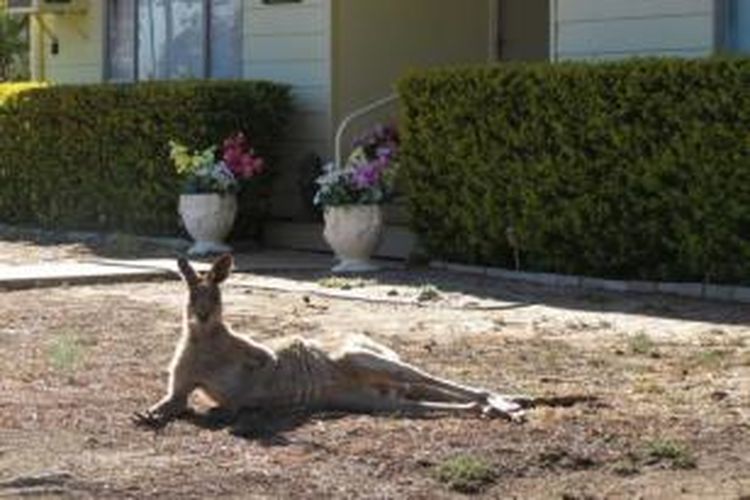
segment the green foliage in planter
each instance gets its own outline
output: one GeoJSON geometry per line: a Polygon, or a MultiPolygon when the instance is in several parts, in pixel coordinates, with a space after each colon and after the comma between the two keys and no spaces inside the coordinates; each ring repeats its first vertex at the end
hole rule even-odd
{"type": "Polygon", "coordinates": [[[519,247],[522,269],[620,278],[750,283],[750,59],[675,60],[671,59],[636,59],[617,63],[517,64],[433,70],[409,74],[399,84],[403,105],[403,180],[415,229],[433,256],[456,261],[514,267],[513,246],[519,247]]]}
{"type": "MultiPolygon", "coordinates": [[[[290,94],[286,86],[265,82],[195,82],[111,84],[30,88],[0,86],[0,175],[0,221],[58,228],[107,229],[141,233],[175,233],[178,227],[177,203],[180,185],[169,155],[168,141],[172,139],[201,148],[216,144],[235,131],[244,130],[273,172],[275,151],[290,114],[290,94]]],[[[268,177],[253,185],[240,200],[240,212],[235,231],[239,237],[254,236],[268,200],[268,177]]]]}

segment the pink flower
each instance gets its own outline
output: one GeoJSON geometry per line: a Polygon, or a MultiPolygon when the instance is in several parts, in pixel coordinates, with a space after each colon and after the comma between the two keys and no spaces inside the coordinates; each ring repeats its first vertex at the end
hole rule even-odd
{"type": "Polygon", "coordinates": [[[254,150],[250,147],[249,142],[243,133],[239,132],[226,139],[223,144],[223,159],[236,178],[241,179],[248,179],[263,172],[265,168],[264,160],[255,154],[254,150]]]}

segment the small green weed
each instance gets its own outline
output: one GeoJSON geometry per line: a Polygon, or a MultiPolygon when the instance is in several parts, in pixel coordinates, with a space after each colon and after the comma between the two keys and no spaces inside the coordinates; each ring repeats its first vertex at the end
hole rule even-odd
{"type": "Polygon", "coordinates": [[[660,439],[649,442],[646,447],[647,463],[657,463],[665,461],[670,461],[673,469],[694,469],[697,465],[697,461],[690,450],[686,446],[671,440],[662,440],[660,439]]]}
{"type": "Polygon", "coordinates": [[[628,455],[628,456],[615,463],[613,471],[617,475],[625,477],[638,475],[641,471],[639,466],[637,457],[632,455],[628,455]]]}
{"type": "Polygon", "coordinates": [[[721,368],[731,353],[730,351],[717,349],[712,349],[710,350],[702,351],[691,356],[690,361],[690,365],[694,368],[700,368],[708,370],[717,370],[721,368]]]}
{"type": "Polygon", "coordinates": [[[435,470],[435,475],[436,479],[456,492],[468,494],[478,493],[488,486],[494,483],[496,479],[496,475],[491,465],[482,459],[469,456],[458,456],[449,459],[437,466],[435,470]]]}
{"type": "Polygon", "coordinates": [[[436,301],[441,298],[441,292],[435,285],[428,284],[421,287],[418,293],[417,298],[417,302],[427,302],[436,301]]]}
{"type": "Polygon", "coordinates": [[[51,365],[55,371],[62,372],[69,372],[75,370],[81,362],[84,354],[85,349],[78,336],[74,334],[65,332],[57,335],[47,351],[47,355],[51,365]]]}
{"type": "Polygon", "coordinates": [[[633,392],[640,394],[655,394],[653,395],[664,394],[667,389],[656,380],[645,376],[641,376],[636,379],[633,384],[633,392]]]}
{"type": "Polygon", "coordinates": [[[331,276],[322,279],[318,281],[318,285],[325,288],[344,290],[351,290],[357,288],[363,288],[374,283],[370,280],[367,280],[359,278],[350,278],[331,276]]]}
{"type": "Polygon", "coordinates": [[[629,339],[628,343],[630,352],[635,355],[650,356],[658,352],[656,348],[656,344],[650,336],[645,333],[641,332],[629,339]]]}

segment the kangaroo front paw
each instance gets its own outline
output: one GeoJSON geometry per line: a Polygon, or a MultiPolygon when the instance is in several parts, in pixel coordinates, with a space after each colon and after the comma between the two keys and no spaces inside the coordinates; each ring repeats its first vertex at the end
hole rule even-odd
{"type": "Polygon", "coordinates": [[[179,407],[172,404],[158,404],[143,412],[136,412],[132,415],[131,419],[134,424],[139,427],[154,429],[160,429],[164,427],[171,421],[184,414],[185,408],[181,406],[179,407]]]}
{"type": "Polygon", "coordinates": [[[159,429],[164,427],[171,421],[185,414],[187,409],[184,398],[177,398],[167,396],[144,412],[136,412],[132,415],[131,419],[134,424],[140,427],[155,429],[159,429]]]}
{"type": "Polygon", "coordinates": [[[131,417],[132,423],[138,427],[157,430],[166,426],[169,421],[164,414],[158,412],[154,412],[150,410],[146,410],[145,412],[134,412],[131,417]]]}

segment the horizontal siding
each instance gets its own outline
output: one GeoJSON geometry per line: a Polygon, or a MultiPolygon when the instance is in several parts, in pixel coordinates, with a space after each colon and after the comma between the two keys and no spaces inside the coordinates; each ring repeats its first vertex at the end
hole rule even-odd
{"type": "Polygon", "coordinates": [[[245,44],[254,62],[281,61],[322,61],[328,58],[326,38],[323,33],[314,33],[310,34],[292,34],[280,36],[249,34],[245,40],[245,44]]]}
{"type": "Polygon", "coordinates": [[[558,18],[561,22],[580,21],[606,20],[635,17],[660,17],[693,15],[697,13],[702,14],[713,12],[713,0],[558,0],[558,18]]]}
{"type": "Polygon", "coordinates": [[[577,54],[573,53],[562,54],[559,59],[569,61],[580,61],[601,62],[622,60],[634,57],[673,57],[696,58],[706,57],[708,54],[705,48],[690,49],[683,48],[676,50],[659,49],[652,51],[646,51],[644,50],[636,52],[627,50],[619,52],[614,51],[610,52],[584,53],[577,54]]]}
{"type": "Polygon", "coordinates": [[[51,43],[48,32],[44,34],[43,55],[44,59],[45,77],[49,82],[66,84],[73,83],[97,83],[102,81],[104,70],[104,48],[105,44],[103,39],[104,7],[102,2],[89,2],[88,12],[84,15],[46,15],[42,16],[45,25],[50,33],[54,33],[59,45],[59,54],[51,54],[51,43]]]}
{"type": "Polygon", "coordinates": [[[101,65],[97,64],[52,64],[47,69],[47,80],[59,84],[92,84],[101,83],[103,78],[103,70],[101,65]]]}
{"type": "Polygon", "coordinates": [[[714,44],[714,19],[713,0],[557,0],[555,51],[558,59],[575,59],[590,58],[595,59],[618,58],[630,56],[676,56],[697,57],[711,55],[714,44]]]}
{"type": "Polygon", "coordinates": [[[263,5],[260,0],[249,0],[245,2],[243,34],[243,77],[249,79],[266,79],[291,85],[295,108],[289,132],[289,140],[314,145],[319,155],[326,156],[331,133],[330,116],[331,65],[330,54],[330,25],[328,0],[303,0],[299,3],[272,5],[263,5]]]}
{"type": "Polygon", "coordinates": [[[294,86],[326,85],[330,82],[330,78],[328,61],[310,61],[306,60],[292,61],[270,61],[256,62],[251,56],[250,60],[245,62],[243,70],[245,78],[255,79],[259,78],[288,83],[294,86]]]}
{"type": "Polygon", "coordinates": [[[311,161],[316,155],[325,158],[329,155],[329,146],[331,139],[330,110],[331,77],[329,0],[304,0],[300,3],[263,5],[260,0],[245,0],[243,39],[243,77],[250,79],[266,79],[291,85],[295,112],[292,117],[281,159],[274,169],[276,173],[271,211],[274,219],[307,220],[310,216],[309,204],[304,198],[300,187],[305,173],[309,171],[311,161]]]}
{"type": "Polygon", "coordinates": [[[299,3],[271,5],[263,5],[259,0],[245,1],[246,22],[245,26],[247,34],[276,36],[321,33],[325,31],[327,26],[327,12],[325,8],[325,3],[321,0],[303,0],[299,3]]]}

